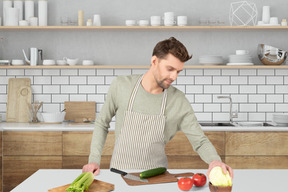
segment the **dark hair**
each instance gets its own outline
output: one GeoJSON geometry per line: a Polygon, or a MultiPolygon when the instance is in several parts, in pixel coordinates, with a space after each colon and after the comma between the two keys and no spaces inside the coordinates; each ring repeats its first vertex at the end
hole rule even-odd
{"type": "Polygon", "coordinates": [[[180,61],[185,62],[192,58],[192,55],[190,56],[185,46],[179,41],[175,38],[173,37],[169,37],[171,38],[158,42],[154,48],[152,56],[156,56],[156,57],[164,60],[169,53],[171,54],[180,60],[180,61]]]}

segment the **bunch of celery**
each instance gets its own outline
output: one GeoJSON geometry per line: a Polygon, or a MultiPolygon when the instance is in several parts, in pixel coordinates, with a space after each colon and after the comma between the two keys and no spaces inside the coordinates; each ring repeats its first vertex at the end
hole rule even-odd
{"type": "Polygon", "coordinates": [[[68,192],[85,192],[83,191],[88,190],[89,187],[92,183],[94,179],[94,176],[92,172],[86,172],[81,174],[71,183],[71,185],[65,190],[68,192]]]}

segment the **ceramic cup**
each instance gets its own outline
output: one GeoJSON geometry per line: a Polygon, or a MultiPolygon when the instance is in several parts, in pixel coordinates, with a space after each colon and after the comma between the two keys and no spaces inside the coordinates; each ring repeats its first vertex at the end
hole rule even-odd
{"type": "Polygon", "coordinates": [[[134,20],[126,20],[125,22],[126,26],[135,26],[136,25],[136,21],[134,20]]]}
{"type": "Polygon", "coordinates": [[[29,24],[27,20],[20,20],[19,22],[19,26],[28,26],[29,24]]]}
{"type": "Polygon", "coordinates": [[[93,16],[93,26],[101,26],[101,19],[100,15],[97,15],[97,14],[93,16]]]}
{"type": "Polygon", "coordinates": [[[174,16],[174,12],[165,12],[164,15],[164,25],[167,26],[173,26],[175,23],[176,25],[176,22],[174,16]]]}
{"type": "Polygon", "coordinates": [[[139,26],[148,26],[149,25],[149,21],[147,20],[139,20],[138,23],[139,26]]]}
{"type": "Polygon", "coordinates": [[[270,24],[277,25],[279,24],[278,19],[278,17],[271,17],[270,20],[270,24]]]}
{"type": "Polygon", "coordinates": [[[160,26],[161,24],[161,16],[151,16],[150,19],[151,26],[160,26]]]}
{"type": "Polygon", "coordinates": [[[186,26],[187,24],[187,16],[178,16],[177,19],[177,25],[180,26],[186,26]]]}
{"type": "Polygon", "coordinates": [[[36,17],[31,17],[30,16],[29,21],[30,26],[38,26],[38,18],[36,17]]]}

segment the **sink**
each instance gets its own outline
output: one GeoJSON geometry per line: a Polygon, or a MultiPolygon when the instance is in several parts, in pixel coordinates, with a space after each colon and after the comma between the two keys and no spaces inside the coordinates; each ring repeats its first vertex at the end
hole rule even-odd
{"type": "Polygon", "coordinates": [[[202,126],[235,126],[235,125],[229,122],[200,122],[198,123],[202,126]]]}

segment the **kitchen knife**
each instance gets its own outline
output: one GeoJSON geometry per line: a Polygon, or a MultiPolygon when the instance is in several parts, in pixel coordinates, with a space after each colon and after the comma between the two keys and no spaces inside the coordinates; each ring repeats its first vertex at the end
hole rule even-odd
{"type": "Polygon", "coordinates": [[[130,174],[127,173],[123,171],[113,168],[111,168],[110,171],[112,171],[112,172],[120,174],[125,178],[132,180],[143,182],[148,183],[148,180],[147,179],[143,179],[137,176],[130,174]]]}

